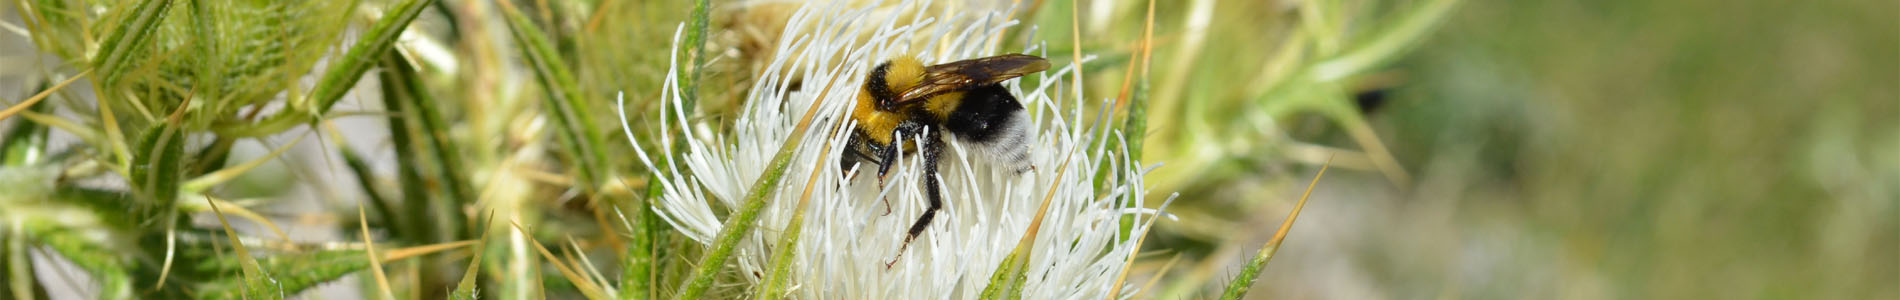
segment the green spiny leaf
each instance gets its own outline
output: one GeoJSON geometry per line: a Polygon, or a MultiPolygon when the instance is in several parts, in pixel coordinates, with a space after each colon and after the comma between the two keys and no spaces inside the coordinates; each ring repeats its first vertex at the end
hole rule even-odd
{"type": "Polygon", "coordinates": [[[999,263],[984,289],[979,294],[978,299],[990,300],[1007,298],[1005,292],[1013,290],[1009,286],[1019,277],[1024,273],[1017,269],[1019,265],[1017,255],[1013,253],[999,263]]]}
{"type": "Polygon", "coordinates": [[[116,7],[131,10],[115,23],[107,24],[116,24],[100,45],[98,52],[92,56],[91,62],[95,69],[99,71],[101,82],[106,86],[114,86],[124,73],[128,61],[134,57],[134,53],[144,50],[144,46],[150,43],[151,37],[168,14],[173,1],[167,0],[143,0],[131,5],[121,5],[116,7]]]}
{"type": "Polygon", "coordinates": [[[1221,300],[1236,300],[1245,295],[1253,284],[1256,277],[1272,258],[1274,254],[1280,246],[1311,194],[1314,188],[1330,166],[1330,157],[1328,163],[1322,167],[1311,183],[1276,233],[1267,244],[1263,246],[1257,254],[1236,276],[1227,286],[1221,300]]]}
{"type": "Polygon", "coordinates": [[[281,299],[285,297],[281,282],[259,264],[239,238],[238,234],[225,217],[218,206],[210,198],[206,198],[207,204],[212,208],[232,246],[233,252],[232,257],[240,263],[241,267],[240,288],[236,289],[236,294],[242,298],[249,299],[253,297],[264,299],[281,299]]]}
{"type": "Polygon", "coordinates": [[[221,134],[240,137],[258,136],[276,133],[309,121],[324,114],[350,90],[370,67],[379,62],[382,56],[392,49],[394,42],[414,19],[435,0],[406,0],[396,5],[383,16],[341,57],[332,61],[310,94],[308,106],[293,104],[286,110],[257,123],[218,128],[221,134]]]}
{"type": "MultiPolygon", "coordinates": [[[[331,250],[293,254],[283,254],[261,260],[262,269],[271,274],[277,274],[273,277],[277,282],[283,295],[292,295],[327,282],[334,281],[348,275],[364,270],[370,265],[364,252],[360,250],[331,250]]],[[[247,285],[242,278],[227,277],[202,284],[199,289],[210,299],[236,299],[243,298],[239,291],[247,285]]],[[[235,263],[231,261],[223,264],[235,263]]]]}
{"type": "Polygon", "coordinates": [[[183,173],[185,134],[167,123],[157,123],[141,135],[137,150],[134,156],[130,180],[146,199],[142,215],[147,219],[167,213],[175,206],[183,173]]]}
{"type": "Polygon", "coordinates": [[[472,246],[474,250],[470,258],[470,262],[463,276],[454,290],[450,293],[449,298],[459,300],[473,300],[479,298],[479,291],[477,288],[481,264],[485,258],[484,253],[488,245],[489,237],[491,230],[489,230],[493,215],[489,214],[489,220],[484,222],[481,227],[483,233],[481,238],[476,244],[472,246]]]}

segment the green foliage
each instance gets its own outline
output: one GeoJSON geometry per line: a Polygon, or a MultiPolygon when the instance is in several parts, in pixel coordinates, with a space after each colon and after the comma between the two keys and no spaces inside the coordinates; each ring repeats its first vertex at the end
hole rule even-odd
{"type": "MultiPolygon", "coordinates": [[[[795,153],[805,139],[792,138],[786,140],[777,150],[765,171],[748,189],[741,208],[736,213],[726,220],[708,254],[700,260],[692,276],[682,286],[676,297],[683,299],[696,299],[703,294],[725,267],[726,261],[733,255],[734,247],[747,235],[751,234],[751,228],[755,226],[768,199],[777,192],[795,153]]],[[[810,109],[790,136],[799,137],[811,128],[811,120],[818,109],[810,109]]]]}
{"type": "Polygon", "coordinates": [[[1018,298],[1017,287],[1026,271],[1022,267],[1022,260],[1016,253],[1012,253],[1000,262],[983,290],[979,295],[978,299],[1013,299],[1018,298]]]}
{"type": "Polygon", "coordinates": [[[592,190],[605,179],[606,169],[614,169],[613,165],[607,163],[599,125],[594,121],[589,99],[596,99],[582,93],[569,68],[541,29],[518,10],[509,5],[504,5],[504,12],[518,48],[525,50],[526,57],[546,95],[543,104],[551,111],[564,149],[573,161],[571,165],[579,169],[580,188],[592,190]]]}
{"type": "MultiPolygon", "coordinates": [[[[292,254],[280,254],[259,260],[259,264],[264,274],[271,274],[270,280],[276,284],[268,291],[283,295],[294,295],[300,292],[366,269],[369,265],[368,258],[362,250],[334,250],[292,254]]],[[[249,281],[236,277],[226,277],[203,283],[197,289],[203,297],[214,299],[242,299],[242,290],[254,288],[247,285],[249,281]]],[[[200,267],[233,270],[239,265],[236,258],[222,257],[200,267]]]]}
{"type": "Polygon", "coordinates": [[[152,219],[171,212],[178,198],[180,182],[184,174],[182,168],[184,157],[185,134],[173,126],[162,123],[148,129],[141,137],[133,162],[132,172],[128,179],[138,188],[145,199],[142,206],[144,219],[152,219]]]}
{"type": "Polygon", "coordinates": [[[152,33],[158,30],[160,22],[168,16],[167,12],[172,6],[174,1],[166,0],[140,0],[131,5],[115,6],[122,11],[116,11],[109,15],[120,17],[102,24],[117,24],[109,29],[108,34],[100,45],[100,51],[88,59],[92,66],[98,71],[100,80],[105,86],[115,86],[127,72],[127,61],[140,56],[134,53],[143,51],[150,44],[152,33]]]}
{"type": "MultiPolygon", "coordinates": [[[[256,124],[220,128],[223,134],[243,137],[258,136],[280,132],[292,126],[316,120],[328,112],[363,76],[372,66],[379,62],[384,54],[389,52],[396,40],[415,18],[434,1],[430,0],[405,0],[392,7],[356,42],[324,71],[308,98],[298,98],[287,105],[288,110],[275,114],[256,124]]],[[[320,17],[316,22],[326,22],[320,17]]]]}

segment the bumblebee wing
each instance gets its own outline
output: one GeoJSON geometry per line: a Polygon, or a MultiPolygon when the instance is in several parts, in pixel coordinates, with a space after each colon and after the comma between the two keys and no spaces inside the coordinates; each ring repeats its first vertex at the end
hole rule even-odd
{"type": "Polygon", "coordinates": [[[1051,65],[1046,59],[1035,56],[1019,54],[1007,54],[996,56],[965,60],[931,66],[927,67],[922,82],[917,86],[903,93],[896,103],[901,104],[927,99],[938,94],[968,89],[982,85],[995,83],[1048,69],[1051,65]]]}

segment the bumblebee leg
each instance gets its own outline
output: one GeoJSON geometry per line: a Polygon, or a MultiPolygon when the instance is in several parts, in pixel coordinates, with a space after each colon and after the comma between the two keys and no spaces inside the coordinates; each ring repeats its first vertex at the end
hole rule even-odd
{"type": "Polygon", "coordinates": [[[940,210],[942,203],[938,171],[938,162],[943,150],[946,146],[939,132],[933,132],[927,139],[927,143],[923,150],[924,162],[924,181],[928,203],[926,209],[908,230],[906,237],[899,250],[897,257],[887,264],[887,270],[903,255],[909,244],[923,232],[932,222],[936,213],[940,210]]]}
{"type": "MultiPolygon", "coordinates": [[[[919,123],[910,121],[906,121],[895,127],[892,133],[891,143],[887,145],[883,145],[879,160],[885,163],[880,165],[878,173],[880,183],[880,187],[884,186],[884,182],[887,178],[889,170],[895,165],[901,163],[896,159],[907,141],[906,138],[913,138],[918,137],[920,133],[929,128],[919,123]]],[[[935,133],[929,139],[935,139],[935,133]]]]}
{"type": "MultiPolygon", "coordinates": [[[[850,168],[857,165],[860,161],[867,161],[878,166],[881,171],[886,164],[882,161],[865,152],[868,151],[875,153],[883,153],[882,148],[869,144],[864,144],[863,148],[871,148],[867,150],[856,147],[852,147],[846,150],[841,159],[842,167],[849,177],[854,179],[857,173],[851,171],[850,168]]],[[[886,210],[883,215],[889,215],[892,210],[888,202],[888,199],[884,199],[886,210]]],[[[879,188],[882,188],[883,184],[881,175],[879,188]]],[[[855,137],[853,143],[858,143],[855,137]]]]}
{"type": "MultiPolygon", "coordinates": [[[[881,189],[886,186],[887,175],[890,170],[897,162],[896,157],[901,149],[902,140],[893,138],[894,142],[890,145],[885,145],[881,150],[873,150],[878,152],[880,162],[877,173],[878,187],[881,189]]],[[[880,197],[886,207],[886,211],[883,215],[889,215],[892,210],[887,197],[880,197]]],[[[901,138],[900,134],[893,134],[898,136],[901,138]]]]}
{"type": "MultiPolygon", "coordinates": [[[[882,162],[879,166],[877,174],[880,183],[879,186],[882,187],[892,166],[897,163],[896,157],[901,149],[902,141],[895,139],[891,145],[885,145],[881,151],[877,151],[879,156],[878,161],[882,162]]],[[[902,135],[897,135],[900,139],[902,135]]]]}

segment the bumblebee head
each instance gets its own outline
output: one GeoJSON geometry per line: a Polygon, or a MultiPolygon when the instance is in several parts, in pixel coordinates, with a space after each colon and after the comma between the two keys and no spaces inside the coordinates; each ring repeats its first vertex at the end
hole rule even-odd
{"type": "Polygon", "coordinates": [[[888,103],[895,102],[902,93],[918,86],[923,80],[925,69],[925,65],[915,57],[908,55],[903,55],[881,64],[874,68],[867,77],[864,88],[868,94],[880,103],[888,103]]]}

